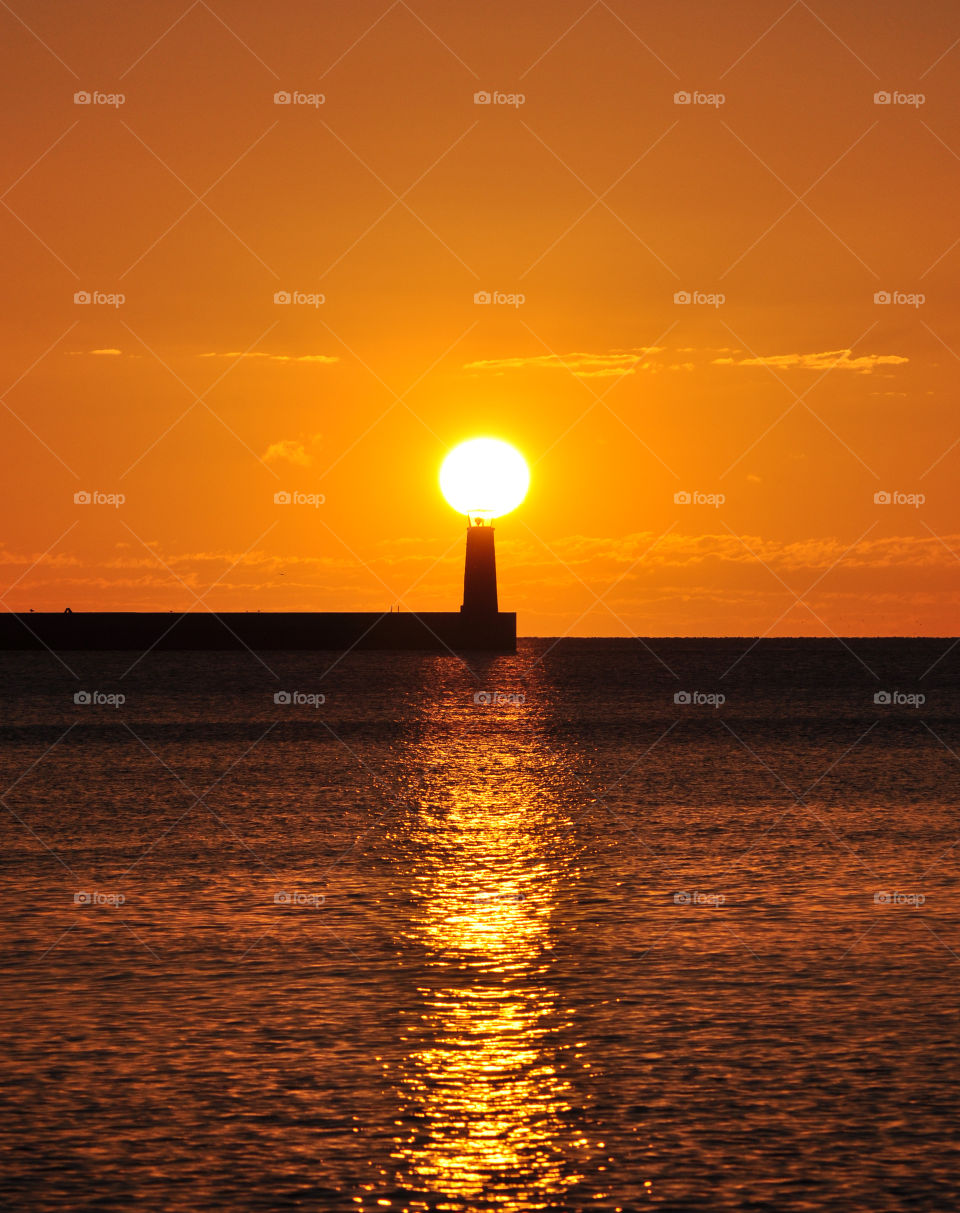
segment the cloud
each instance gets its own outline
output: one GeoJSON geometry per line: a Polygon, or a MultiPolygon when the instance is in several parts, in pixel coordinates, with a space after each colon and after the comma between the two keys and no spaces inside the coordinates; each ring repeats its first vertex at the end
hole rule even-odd
{"type": "Polygon", "coordinates": [[[306,439],[282,439],[272,443],[268,447],[263,456],[265,462],[286,462],[303,467],[310,467],[314,461],[312,450],[320,441],[321,435],[316,434],[306,439]]]}
{"type": "Polygon", "coordinates": [[[817,353],[773,355],[760,357],[729,356],[713,359],[713,365],[770,367],[780,369],[826,370],[831,369],[846,370],[867,374],[872,373],[877,367],[905,364],[910,360],[904,356],[871,354],[853,357],[850,348],[817,353]]]}
{"type": "MultiPolygon", "coordinates": [[[[501,542],[501,558],[519,580],[540,581],[555,570],[559,584],[568,584],[571,569],[594,570],[591,574],[612,579],[633,566],[633,577],[655,569],[701,570],[706,583],[720,596],[731,590],[730,580],[719,572],[721,565],[809,572],[834,568],[865,571],[952,570],[957,565],[952,552],[960,549],[960,534],[950,533],[939,538],[926,535],[889,535],[865,538],[851,548],[852,537],[823,536],[787,541],[746,533],[741,539],[728,533],[679,534],[675,531],[664,535],[640,531],[617,537],[570,535],[551,539],[548,546],[521,538],[501,542]]],[[[218,569],[238,566],[267,573],[298,567],[305,570],[357,570],[357,560],[348,554],[275,553],[257,549],[247,552],[227,550],[163,552],[163,563],[199,584],[212,578],[211,565],[218,569]]],[[[395,541],[381,541],[369,555],[369,563],[378,567],[436,562],[445,539],[411,537],[395,541]]],[[[53,554],[40,561],[44,565],[97,567],[103,570],[158,569],[158,559],[133,547],[92,565],[65,554],[53,554]]],[[[18,555],[0,548],[0,564],[30,566],[37,558],[31,554],[18,555]]],[[[462,566],[462,551],[453,550],[437,564],[457,570],[462,566]]]]}
{"type": "MultiPolygon", "coordinates": [[[[523,568],[560,562],[571,567],[608,562],[613,566],[637,564],[637,570],[654,567],[685,567],[714,563],[751,565],[759,563],[782,570],[809,570],[828,569],[838,562],[838,567],[867,569],[950,568],[956,564],[951,550],[960,547],[960,535],[950,534],[940,538],[922,535],[887,536],[863,540],[850,549],[851,540],[830,536],[786,542],[747,534],[740,539],[730,533],[684,534],[673,532],[659,537],[652,532],[640,532],[618,537],[604,538],[574,535],[550,541],[550,551],[538,545],[506,541],[499,545],[514,567],[523,568]]],[[[726,587],[717,582],[717,588],[723,591],[726,587]]]]}
{"type": "MultiPolygon", "coordinates": [[[[549,548],[527,538],[504,541],[500,558],[510,566],[516,606],[531,611],[544,611],[544,594],[555,590],[554,606],[543,615],[557,621],[549,634],[563,633],[588,604],[582,594],[582,583],[610,589],[604,599],[623,620],[634,620],[634,612],[660,611],[679,633],[687,628],[689,614],[712,606],[729,614],[734,630],[750,618],[747,632],[762,632],[776,613],[792,606],[785,582],[802,594],[820,571],[834,573],[815,589],[818,609],[848,604],[858,619],[865,600],[915,612],[926,606],[954,610],[960,603],[953,573],[960,536],[899,536],[867,537],[848,552],[851,536],[813,538],[792,542],[745,534],[751,552],[729,533],[678,535],[640,532],[618,537],[571,535],[550,538],[549,548]],[[564,598],[572,589],[577,599],[564,598]]],[[[258,602],[265,609],[382,610],[396,594],[370,584],[370,572],[379,569],[382,580],[402,591],[415,579],[421,588],[407,598],[412,609],[450,609],[450,597],[462,572],[462,550],[446,552],[448,537],[408,536],[392,555],[385,540],[361,560],[339,548],[329,554],[234,550],[163,551],[156,556],[132,543],[106,560],[84,559],[62,553],[16,555],[0,547],[0,564],[22,567],[30,579],[19,584],[9,610],[76,610],[243,610],[258,602]],[[216,581],[216,595],[199,605],[183,586],[202,594],[216,581]],[[266,595],[282,588],[286,597],[271,608],[266,595]]],[[[605,621],[600,634],[621,630],[605,621]]],[[[609,621],[603,606],[593,608],[609,621]]]]}
{"type": "Polygon", "coordinates": [[[643,360],[662,351],[660,347],[646,347],[627,351],[615,350],[604,353],[594,353],[576,352],[565,355],[552,354],[476,360],[464,365],[467,370],[501,372],[516,369],[566,369],[578,377],[589,378],[615,377],[634,374],[639,369],[660,369],[643,360]]]}
{"type": "Polygon", "coordinates": [[[297,355],[279,354],[257,351],[233,351],[224,353],[214,352],[206,352],[199,356],[206,358],[222,358],[235,360],[246,359],[257,359],[287,363],[305,363],[328,364],[336,363],[340,361],[339,357],[317,354],[305,354],[297,355]]]}
{"type": "Polygon", "coordinates": [[[19,553],[13,552],[0,544],[0,565],[9,565],[31,569],[41,564],[53,567],[59,567],[80,566],[83,562],[76,556],[61,552],[52,554],[44,553],[19,553]]]}
{"type": "MultiPolygon", "coordinates": [[[[533,369],[562,369],[582,378],[628,377],[639,372],[694,371],[699,363],[691,361],[669,362],[657,357],[665,352],[665,347],[644,347],[627,350],[615,349],[599,353],[575,352],[563,355],[549,354],[482,359],[466,363],[463,369],[501,374],[510,370],[533,369]]],[[[703,361],[700,365],[748,367],[767,367],[780,370],[795,369],[818,371],[833,369],[869,374],[878,368],[906,364],[910,359],[896,354],[874,354],[854,355],[850,349],[806,353],[748,356],[741,350],[682,347],[671,352],[675,355],[698,354],[703,361]]]]}
{"type": "Polygon", "coordinates": [[[183,571],[184,579],[194,575],[201,580],[211,577],[209,566],[260,568],[270,571],[296,566],[323,569],[334,568],[355,569],[357,561],[347,555],[332,557],[313,555],[271,553],[261,549],[245,551],[217,550],[213,551],[167,552],[153,557],[142,550],[131,554],[123,554],[99,563],[100,568],[130,570],[139,568],[156,569],[163,565],[183,571]]]}
{"type": "MultiPolygon", "coordinates": [[[[201,358],[218,358],[235,360],[250,359],[257,359],[285,363],[300,363],[331,364],[340,362],[340,357],[320,354],[303,354],[297,355],[273,353],[258,351],[239,351],[217,352],[213,351],[200,354],[201,358]]],[[[113,356],[140,357],[140,354],[130,354],[116,348],[100,348],[100,349],[67,351],[70,356],[113,356]]]]}

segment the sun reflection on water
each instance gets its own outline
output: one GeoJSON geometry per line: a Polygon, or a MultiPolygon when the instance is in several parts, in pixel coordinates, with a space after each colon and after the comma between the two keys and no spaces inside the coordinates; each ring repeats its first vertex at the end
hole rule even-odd
{"type": "Polygon", "coordinates": [[[565,1069],[569,1023],[551,981],[551,923],[557,900],[570,880],[571,844],[556,797],[551,795],[550,761],[524,717],[516,714],[500,719],[466,720],[461,730],[426,731],[421,769],[430,773],[417,817],[406,824],[413,832],[412,909],[405,928],[406,943],[420,957],[419,1008],[396,1083],[399,1101],[394,1157],[404,1192],[428,1195],[432,1208],[530,1210],[556,1207],[565,1191],[580,1178],[577,1168],[578,1142],[572,1111],[575,1101],[565,1069]]]}

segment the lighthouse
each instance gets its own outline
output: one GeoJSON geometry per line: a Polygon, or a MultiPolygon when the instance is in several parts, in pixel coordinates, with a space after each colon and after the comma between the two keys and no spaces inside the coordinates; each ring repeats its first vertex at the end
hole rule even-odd
{"type": "Polygon", "coordinates": [[[518,451],[501,440],[485,437],[464,441],[448,454],[440,468],[440,487],[447,502],[467,519],[463,596],[459,617],[465,647],[496,648],[507,638],[515,649],[515,614],[501,614],[499,607],[493,520],[510,512],[522,502],[529,486],[530,474],[525,461],[518,451]]]}
{"type": "Polygon", "coordinates": [[[498,599],[495,548],[495,528],[481,520],[475,522],[471,520],[466,532],[466,552],[465,556],[463,602],[460,609],[463,614],[476,617],[498,613],[498,599]]]}

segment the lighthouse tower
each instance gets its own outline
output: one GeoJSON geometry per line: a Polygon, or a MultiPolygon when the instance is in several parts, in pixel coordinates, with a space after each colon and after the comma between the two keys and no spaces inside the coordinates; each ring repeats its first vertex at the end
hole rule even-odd
{"type": "Polygon", "coordinates": [[[483,520],[470,517],[466,534],[466,551],[464,573],[464,589],[461,613],[476,618],[498,614],[498,597],[494,538],[496,529],[483,520]]]}

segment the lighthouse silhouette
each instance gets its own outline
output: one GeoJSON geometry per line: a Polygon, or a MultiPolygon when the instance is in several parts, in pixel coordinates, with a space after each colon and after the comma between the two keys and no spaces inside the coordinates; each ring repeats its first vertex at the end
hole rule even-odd
{"type": "Polygon", "coordinates": [[[495,546],[495,528],[481,520],[475,522],[471,519],[467,526],[463,600],[460,613],[471,618],[480,618],[498,614],[498,600],[495,546]]]}

